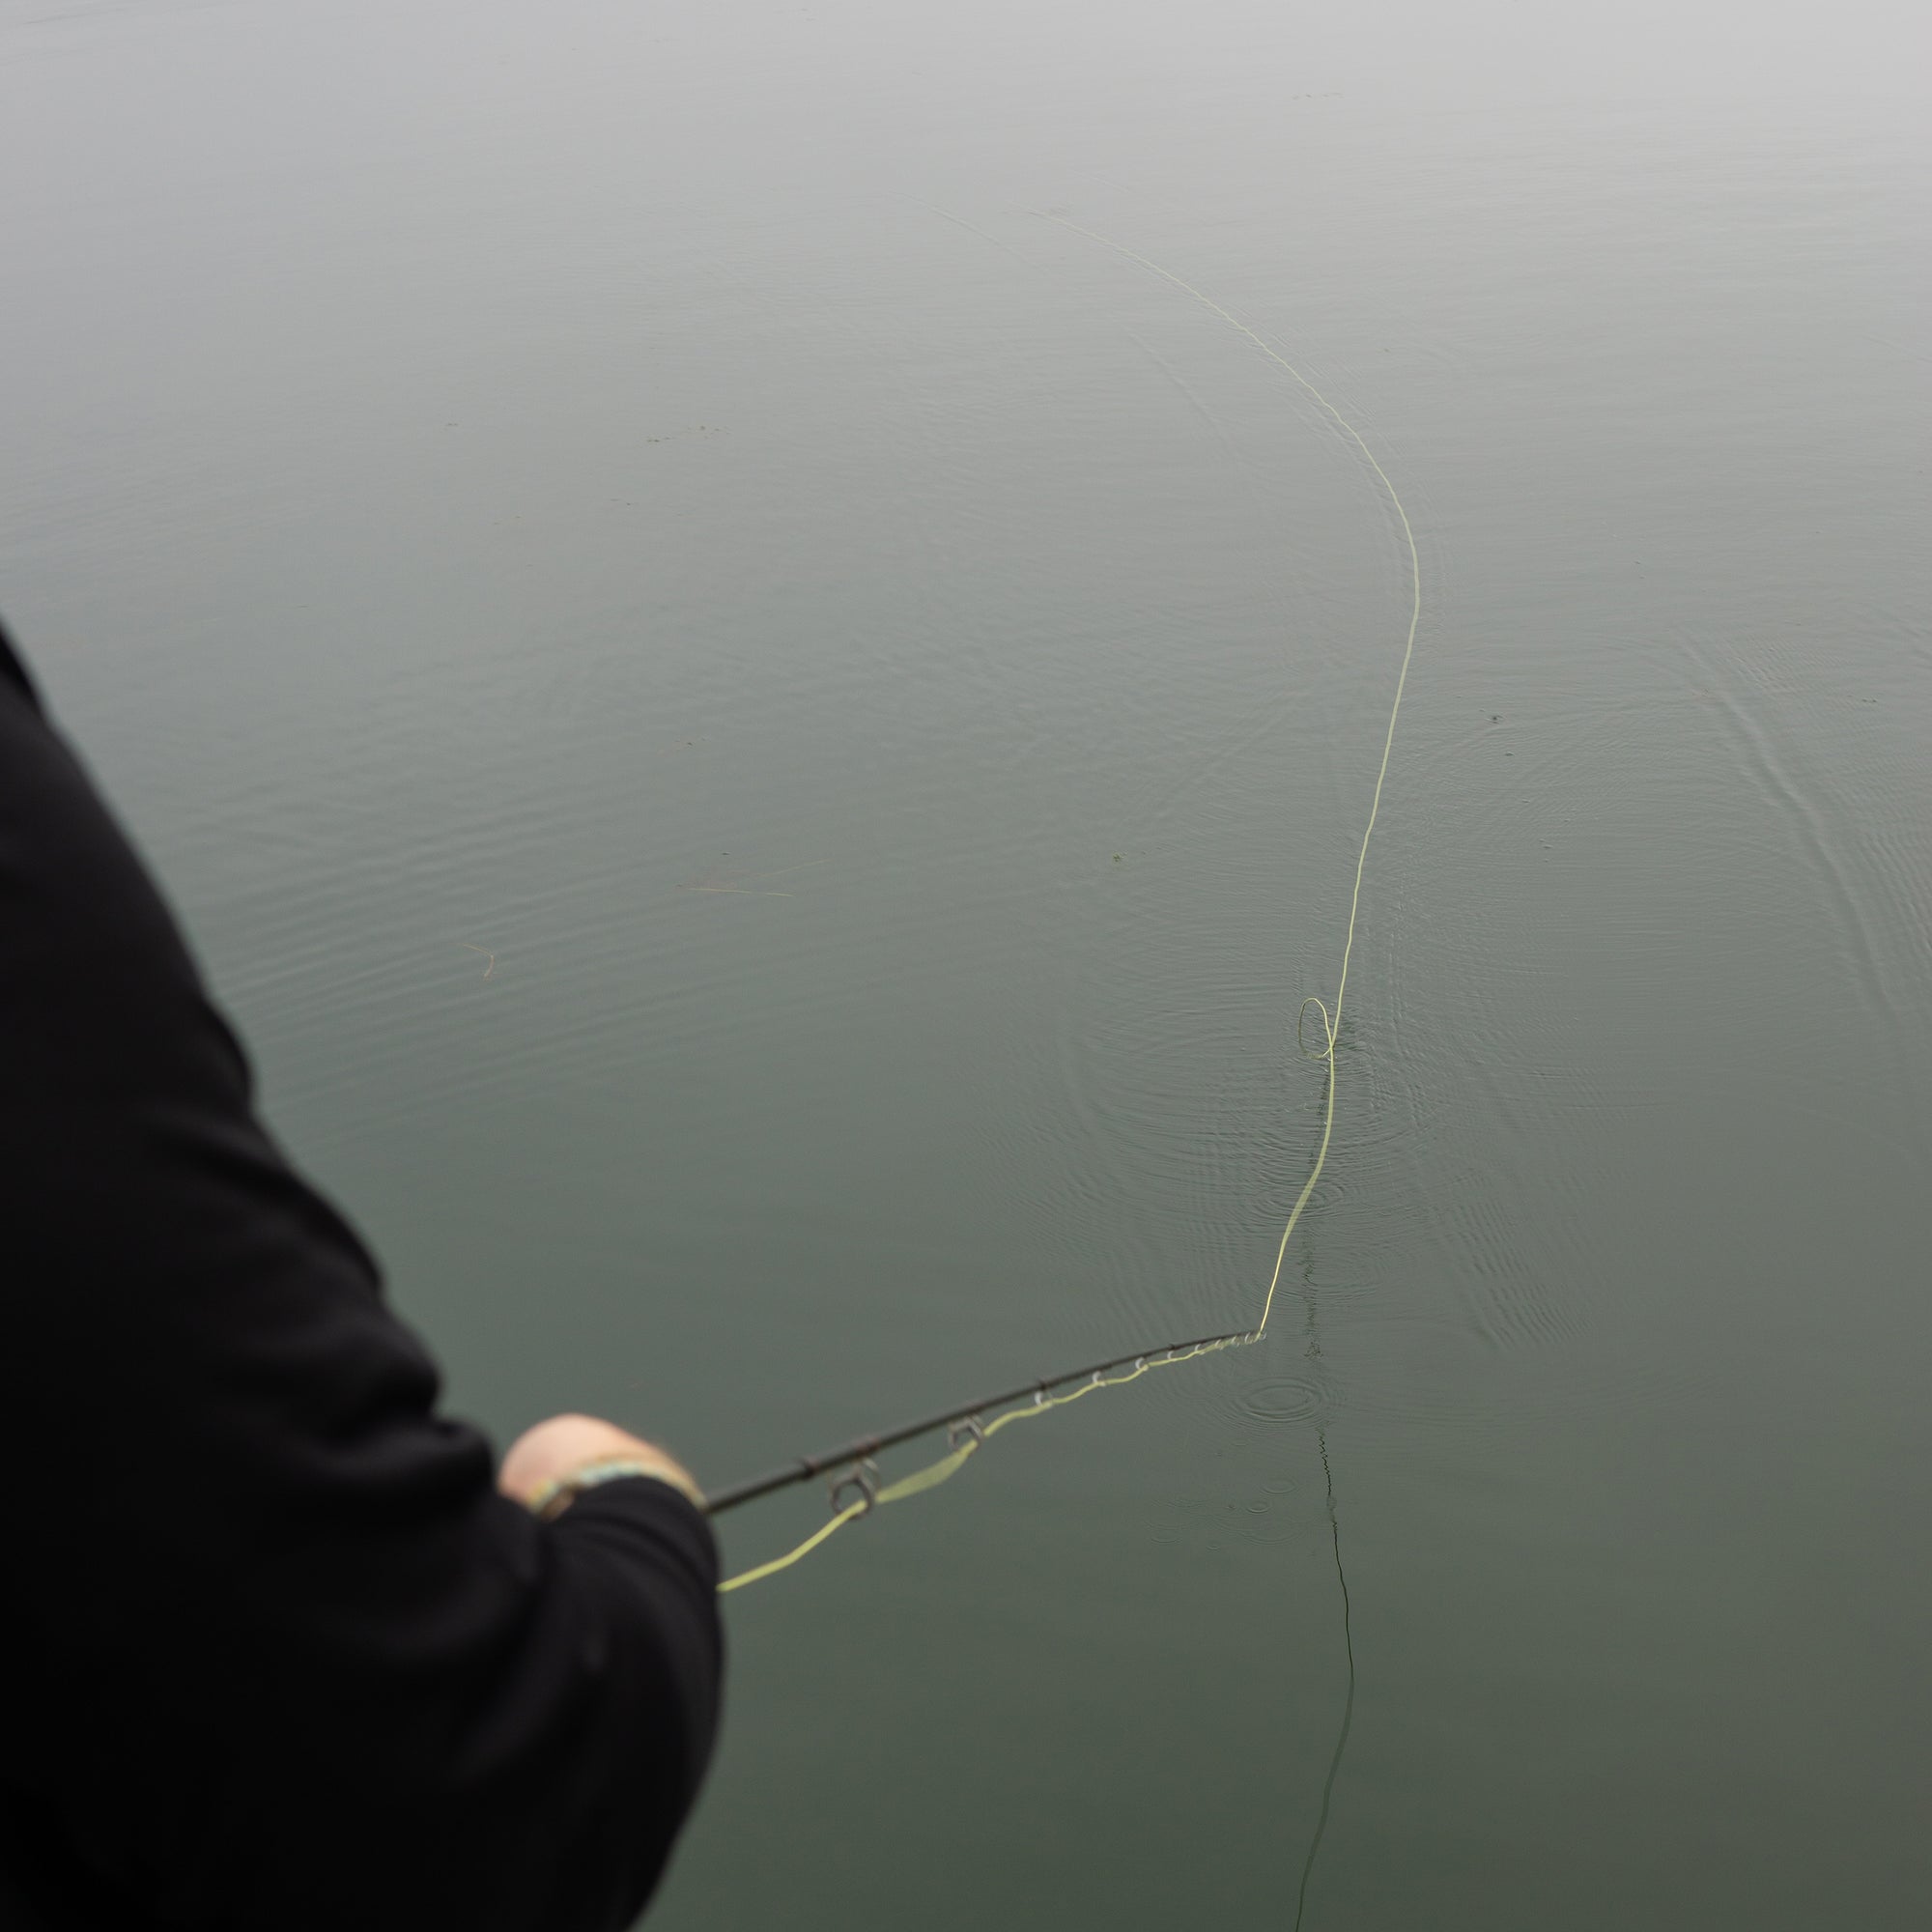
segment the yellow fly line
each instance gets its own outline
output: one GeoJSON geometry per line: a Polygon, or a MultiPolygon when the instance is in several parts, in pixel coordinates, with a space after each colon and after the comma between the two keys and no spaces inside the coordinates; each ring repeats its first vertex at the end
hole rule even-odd
{"type": "Polygon", "coordinates": [[[1260,1341],[1266,1331],[1289,1243],[1324,1170],[1334,1124],[1337,1065],[1335,1057],[1368,851],[1378,818],[1422,609],[1419,554],[1410,522],[1394,485],[1357,429],[1318,387],[1262,335],[1194,285],[1149,257],[1065,217],[1046,213],[1045,218],[1115,251],[1178,288],[1228,325],[1293,378],[1361,451],[1400,520],[1411,568],[1411,610],[1368,818],[1359,848],[1333,1010],[1317,995],[1304,1000],[1297,1015],[1296,1041],[1305,1055],[1327,1064],[1324,1118],[1312,1168],[1287,1217],[1258,1324],[1246,1337],[1228,1337],[1184,1350],[1140,1359],[1129,1373],[1110,1378],[1098,1373],[1071,1393],[1058,1397],[1039,1392],[1031,1403],[1006,1410],[984,1424],[969,1422],[969,1435],[943,1458],[882,1489],[862,1471],[835,1488],[834,1504],[849,1486],[861,1493],[789,1552],[725,1579],[718,1588],[723,1595],[788,1569],[825,1543],[838,1530],[878,1505],[906,1499],[949,1481],[982,1445],[1009,1424],[1075,1402],[1098,1389],[1126,1385],[1149,1372],[1223,1349],[1260,1341]],[[1310,1007],[1320,1012],[1323,1044],[1311,1052],[1303,1033],[1310,1007]]]}

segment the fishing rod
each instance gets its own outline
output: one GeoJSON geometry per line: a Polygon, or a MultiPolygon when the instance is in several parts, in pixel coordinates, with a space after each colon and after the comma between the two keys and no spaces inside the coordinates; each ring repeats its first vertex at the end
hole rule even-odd
{"type": "Polygon", "coordinates": [[[1258,1331],[1239,1330],[1145,1349],[1041,1379],[1033,1380],[978,1401],[952,1406],[880,1434],[858,1437],[836,1448],[800,1458],[770,1472],[706,1496],[705,1510],[714,1517],[753,1500],[838,1469],[850,1472],[845,1480],[865,1489],[864,1466],[880,1452],[945,1429],[954,1433],[980,1429],[983,1412],[1032,1398],[1036,1405],[1046,1406],[1055,1391],[1084,1378],[1092,1385],[1112,1370],[1133,1365],[1138,1369],[1162,1358],[1172,1362],[1215,1348],[1243,1345],[1258,1339],[1258,1331]]]}

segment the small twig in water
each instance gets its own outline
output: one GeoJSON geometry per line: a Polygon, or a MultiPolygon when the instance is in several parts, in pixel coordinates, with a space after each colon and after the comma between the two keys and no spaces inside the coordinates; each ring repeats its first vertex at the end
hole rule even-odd
{"type": "Polygon", "coordinates": [[[487,949],[466,942],[457,942],[462,946],[486,957],[487,963],[481,980],[487,980],[494,971],[496,954],[487,949]]]}

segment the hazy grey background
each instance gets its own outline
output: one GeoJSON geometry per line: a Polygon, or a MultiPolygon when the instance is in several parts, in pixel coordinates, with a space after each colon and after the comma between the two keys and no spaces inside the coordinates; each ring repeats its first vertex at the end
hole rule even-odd
{"type": "MultiPolygon", "coordinates": [[[[1335,1149],[1267,1347],[1168,1374],[1004,1439],[965,1479],[731,1602],[731,1715],[715,1776],[654,1921],[668,1927],[1288,1926],[1344,1704],[1341,1611],[1317,1430],[1326,1432],[1360,1683],[1306,1920],[1313,1927],[1916,1927],[1928,1921],[1927,1170],[1932,1149],[1932,650],[1925,544],[1927,168],[1917,7],[1650,7],[97,5],[0,5],[0,609],[168,886],[257,1051],[275,1125],[372,1236],[466,1410],[502,1436],[555,1406],[592,1406],[662,1434],[720,1482],[865,1427],[1144,1340],[1249,1321],[1314,1143],[1321,1085],[1291,1037],[1303,994],[1329,991],[1406,608],[1400,536],[1359,456],[1255,348],[1161,280],[1028,211],[1055,209],[1168,265],[1284,346],[1362,427],[1415,520],[1428,599],[1357,940],[1335,1149]]],[[[730,1520],[729,1558],[756,1561],[819,1520],[803,1494],[730,1520]]]]}

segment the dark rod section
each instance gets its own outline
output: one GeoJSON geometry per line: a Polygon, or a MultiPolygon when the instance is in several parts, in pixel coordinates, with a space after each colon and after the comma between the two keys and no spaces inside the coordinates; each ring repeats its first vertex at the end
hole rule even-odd
{"type": "Polygon", "coordinates": [[[780,1468],[708,1496],[704,1507],[714,1516],[789,1486],[807,1481],[830,1469],[855,1463],[892,1447],[1030,1396],[1042,1396],[1067,1383],[1132,1363],[1223,1343],[1244,1343],[1254,1338],[1245,1329],[1144,1349],[950,1408],[882,1434],[857,1438],[837,1448],[798,1460],[780,1468]]]}

